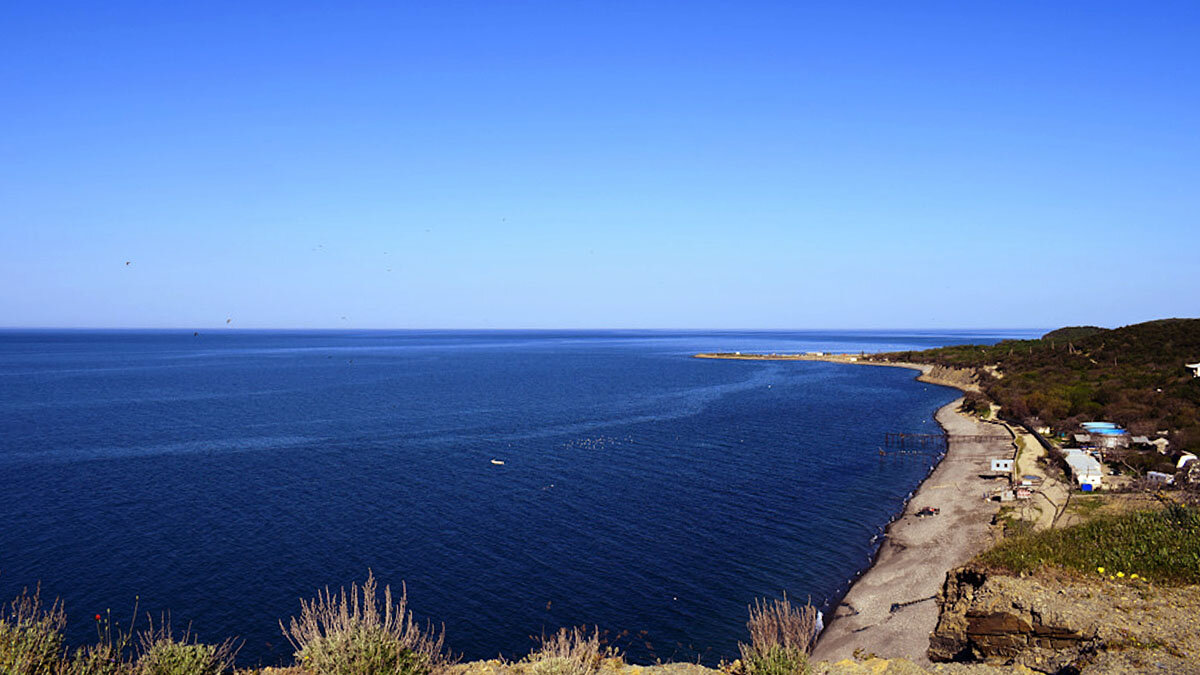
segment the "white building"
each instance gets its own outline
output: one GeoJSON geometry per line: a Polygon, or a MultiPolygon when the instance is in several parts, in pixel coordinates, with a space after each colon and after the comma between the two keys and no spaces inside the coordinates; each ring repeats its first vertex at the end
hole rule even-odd
{"type": "Polygon", "coordinates": [[[1012,474],[1014,460],[1012,459],[991,459],[991,472],[997,474],[1012,474]]]}
{"type": "Polygon", "coordinates": [[[1185,364],[1186,367],[1194,371],[1194,377],[1200,377],[1200,363],[1194,363],[1192,364],[1185,364]]]}
{"type": "Polygon", "coordinates": [[[1080,450],[1070,449],[1064,451],[1065,459],[1075,479],[1081,490],[1088,491],[1100,489],[1102,485],[1102,466],[1096,458],[1080,450]]]}

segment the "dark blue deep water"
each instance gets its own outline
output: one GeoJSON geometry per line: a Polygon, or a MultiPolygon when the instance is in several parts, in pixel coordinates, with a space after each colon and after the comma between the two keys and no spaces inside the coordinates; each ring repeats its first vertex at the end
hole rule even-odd
{"type": "Polygon", "coordinates": [[[449,646],[469,658],[525,654],[533,636],[565,625],[598,624],[636,660],[732,657],[743,634],[747,605],[757,597],[789,596],[826,604],[869,562],[882,530],[930,469],[929,462],[878,456],[884,431],[938,431],[932,412],[957,396],[955,390],[918,383],[910,370],[813,363],[713,361],[689,358],[697,351],[877,351],[997,340],[1001,333],[631,332],[466,332],[0,331],[0,597],[8,599],[35,582],[65,602],[72,640],[95,634],[89,617],[108,608],[125,617],[138,601],[142,612],[169,612],[208,639],[242,636],[241,662],[275,664],[291,655],[277,625],[320,587],[362,580],[370,568],[383,583],[405,583],[416,614],[445,624],[449,646]]]}

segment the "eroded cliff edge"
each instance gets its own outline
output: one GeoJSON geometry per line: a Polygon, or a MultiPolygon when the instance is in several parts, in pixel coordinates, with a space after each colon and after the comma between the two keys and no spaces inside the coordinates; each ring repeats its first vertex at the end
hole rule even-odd
{"type": "Polygon", "coordinates": [[[929,658],[936,662],[980,662],[992,665],[1016,665],[1047,673],[1128,673],[1133,672],[1200,673],[1200,586],[1169,587],[1134,581],[1112,581],[1100,575],[1092,577],[1063,573],[1050,576],[1013,576],[995,573],[974,565],[951,570],[937,598],[940,608],[939,621],[930,639],[929,658]]]}

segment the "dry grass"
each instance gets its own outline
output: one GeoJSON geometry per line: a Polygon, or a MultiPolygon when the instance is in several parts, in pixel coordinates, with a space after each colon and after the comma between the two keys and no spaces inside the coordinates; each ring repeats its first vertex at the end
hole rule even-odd
{"type": "Polygon", "coordinates": [[[164,618],[157,630],[152,623],[147,630],[139,635],[139,656],[136,669],[137,675],[219,675],[232,669],[238,646],[231,638],[219,644],[204,644],[199,642],[191,632],[190,627],[178,638],[173,635],[169,620],[164,618]]]}
{"type": "Polygon", "coordinates": [[[807,658],[816,636],[817,610],[809,604],[794,607],[786,597],[771,602],[757,601],[749,608],[750,618],[747,624],[751,639],[750,645],[739,643],[743,668],[748,675],[797,675],[808,671],[807,658]]]}
{"type": "Polygon", "coordinates": [[[49,675],[57,672],[63,661],[64,650],[62,632],[66,622],[65,614],[61,605],[57,600],[46,610],[42,605],[39,585],[31,595],[27,588],[0,613],[0,671],[8,675],[49,675]]]}
{"type": "Polygon", "coordinates": [[[529,665],[529,672],[535,675],[590,675],[597,672],[606,658],[618,658],[619,654],[615,650],[602,648],[598,629],[594,627],[590,634],[586,628],[561,628],[551,636],[542,635],[540,647],[524,659],[529,665]]]}
{"type": "Polygon", "coordinates": [[[444,633],[435,633],[431,627],[419,628],[407,607],[406,591],[403,587],[398,602],[394,601],[390,586],[385,587],[381,606],[375,577],[370,573],[360,588],[356,583],[334,594],[327,588],[311,601],[301,600],[301,613],[286,625],[280,622],[284,635],[294,647],[297,664],[315,675],[424,675],[442,670],[453,661],[443,652],[444,633]]]}

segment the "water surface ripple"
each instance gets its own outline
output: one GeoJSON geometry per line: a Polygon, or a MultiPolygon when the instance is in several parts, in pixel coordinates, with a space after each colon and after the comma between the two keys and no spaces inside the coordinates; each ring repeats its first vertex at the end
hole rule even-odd
{"type": "Polygon", "coordinates": [[[107,608],[126,615],[139,595],[142,612],[170,611],[204,637],[243,636],[242,662],[274,664],[290,655],[277,624],[318,588],[362,579],[370,567],[383,582],[406,583],[415,612],[446,625],[449,645],[469,658],[523,654],[532,636],[564,625],[597,624],[637,660],[733,657],[743,636],[746,605],[762,595],[829,600],[868,562],[880,531],[929,469],[929,461],[880,457],[877,450],[885,430],[938,431],[931,412],[957,395],[950,389],[914,382],[912,371],[812,363],[707,361],[688,358],[695,351],[891,350],[998,339],[1000,333],[635,332],[372,332],[0,331],[0,591],[6,599],[35,582],[66,601],[72,640],[86,639],[92,627],[86,618],[107,608]]]}

